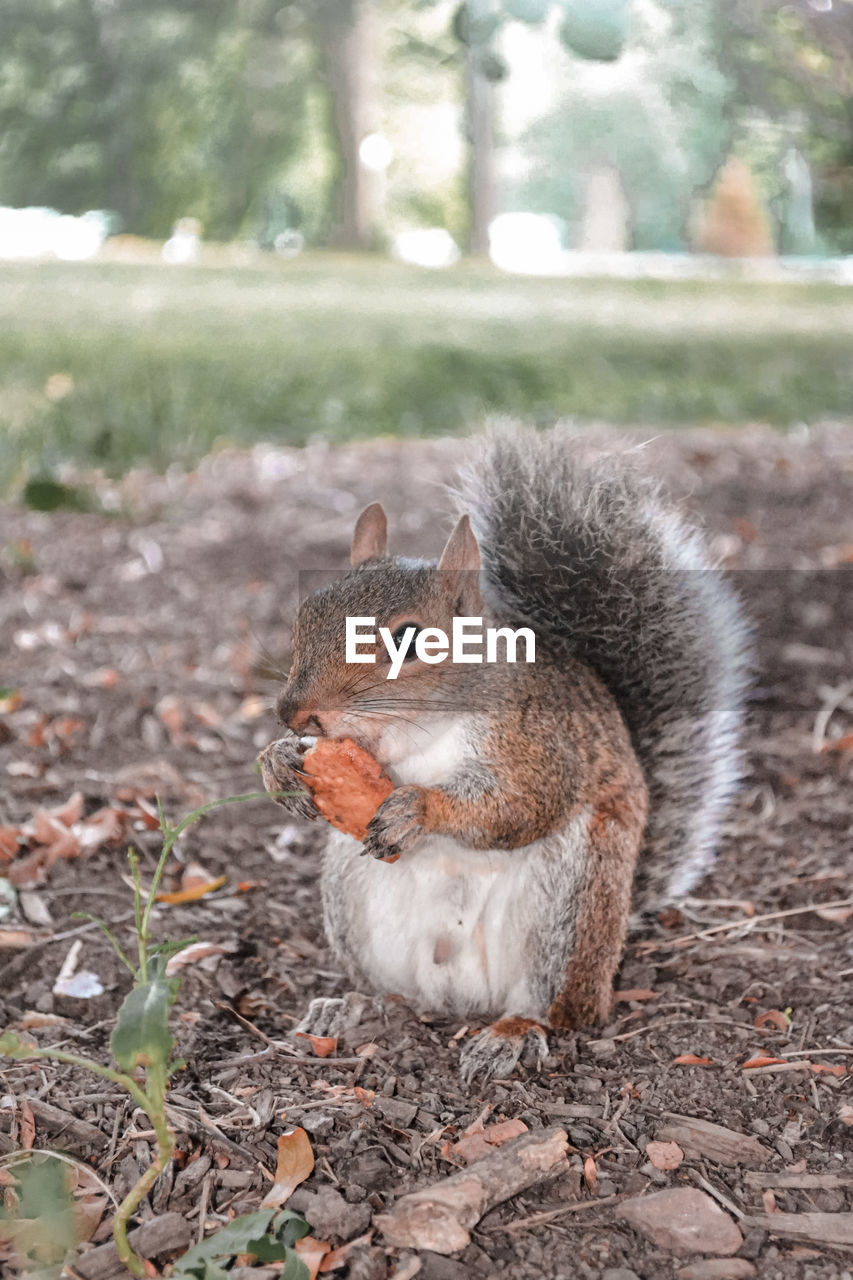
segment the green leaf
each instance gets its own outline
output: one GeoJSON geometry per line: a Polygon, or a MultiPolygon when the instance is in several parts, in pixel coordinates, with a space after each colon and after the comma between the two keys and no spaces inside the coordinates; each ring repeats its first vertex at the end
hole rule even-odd
{"type": "Polygon", "coordinates": [[[230,1257],[240,1253],[251,1253],[251,1244],[264,1237],[275,1215],[275,1210],[269,1209],[238,1216],[230,1224],[190,1249],[176,1264],[175,1275],[191,1273],[208,1260],[220,1256],[230,1257]]]}
{"type": "Polygon", "coordinates": [[[589,60],[609,62],[617,60],[621,55],[628,33],[630,0],[562,0],[564,12],[560,30],[561,41],[574,53],[589,60]]]}
{"type": "Polygon", "coordinates": [[[277,1237],[287,1246],[293,1246],[300,1239],[310,1233],[311,1228],[309,1224],[300,1214],[288,1209],[281,1209],[278,1214],[273,1225],[273,1229],[277,1237]]]}
{"type": "Polygon", "coordinates": [[[62,484],[49,477],[38,477],[28,481],[23,490],[22,499],[27,506],[38,511],[49,512],[62,508],[83,511],[88,510],[91,504],[85,492],[81,489],[62,484]]]}
{"type": "Polygon", "coordinates": [[[119,1065],[127,1072],[139,1066],[149,1067],[154,1066],[168,1067],[174,1041],[169,1026],[170,1012],[180,990],[180,980],[156,976],[150,980],[134,987],[121,1005],[111,1039],[112,1053],[119,1065]]]}
{"type": "Polygon", "coordinates": [[[288,1250],[287,1260],[280,1276],[280,1280],[310,1280],[310,1273],[309,1269],[303,1260],[293,1250],[288,1250]]]}
{"type": "Polygon", "coordinates": [[[11,1170],[16,1182],[14,1208],[0,1207],[0,1240],[14,1240],[20,1257],[31,1265],[28,1269],[31,1275],[38,1269],[40,1274],[54,1274],[69,1252],[79,1244],[79,1234],[72,1195],[69,1189],[68,1168],[58,1160],[40,1154],[15,1163],[11,1170]]]}
{"type": "Polygon", "coordinates": [[[299,1215],[287,1210],[267,1209],[237,1217],[229,1225],[192,1248],[175,1265],[174,1278],[193,1277],[197,1280],[219,1280],[223,1272],[213,1260],[220,1257],[230,1258],[239,1254],[249,1254],[264,1262],[286,1261],[282,1274],[288,1280],[308,1280],[309,1273],[307,1267],[292,1250],[292,1245],[310,1231],[310,1225],[299,1215]]]}
{"type": "Polygon", "coordinates": [[[0,1037],[0,1055],[16,1059],[23,1059],[32,1055],[34,1051],[33,1047],[28,1045],[14,1032],[6,1030],[0,1037]]]}
{"type": "Polygon", "coordinates": [[[521,21],[534,25],[544,22],[551,7],[552,0],[503,0],[503,10],[509,18],[521,21]]]}

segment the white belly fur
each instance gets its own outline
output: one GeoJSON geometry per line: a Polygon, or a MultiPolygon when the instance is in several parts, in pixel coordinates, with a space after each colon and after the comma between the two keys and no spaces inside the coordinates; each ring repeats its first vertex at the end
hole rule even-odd
{"type": "Polygon", "coordinates": [[[358,842],[346,836],[335,836],[326,855],[346,881],[346,935],[356,946],[358,964],[376,990],[401,994],[426,1009],[460,1014],[509,1010],[540,1017],[545,1010],[533,1009],[533,996],[525,976],[529,967],[524,961],[528,929],[524,901],[525,868],[536,847],[510,851],[475,851],[444,837],[427,837],[413,852],[391,865],[360,856],[358,842]]]}

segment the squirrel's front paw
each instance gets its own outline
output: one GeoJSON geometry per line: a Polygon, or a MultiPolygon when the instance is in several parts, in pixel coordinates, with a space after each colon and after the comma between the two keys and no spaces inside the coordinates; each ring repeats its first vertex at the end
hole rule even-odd
{"type": "Polygon", "coordinates": [[[293,815],[311,820],[316,819],[318,815],[312,796],[301,775],[302,759],[304,751],[304,745],[298,736],[290,730],[285,735],[268,746],[258,756],[264,787],[280,805],[293,815]]]}
{"type": "Polygon", "coordinates": [[[423,833],[425,810],[424,788],[414,785],[397,787],[381,805],[368,825],[366,838],[363,845],[363,852],[379,859],[395,859],[413,848],[423,833]]]}

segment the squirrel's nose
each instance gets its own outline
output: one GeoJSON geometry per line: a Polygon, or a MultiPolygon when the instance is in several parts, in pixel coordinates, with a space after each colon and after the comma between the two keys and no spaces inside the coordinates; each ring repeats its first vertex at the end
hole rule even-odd
{"type": "Polygon", "coordinates": [[[282,695],[279,699],[276,708],[279,719],[295,732],[308,732],[322,735],[323,731],[322,725],[315,713],[315,708],[310,705],[306,706],[295,700],[282,695]]]}

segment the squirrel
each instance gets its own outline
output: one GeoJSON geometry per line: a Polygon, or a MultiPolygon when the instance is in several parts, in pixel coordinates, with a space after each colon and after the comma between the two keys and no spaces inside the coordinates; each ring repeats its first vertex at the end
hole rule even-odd
{"type": "MultiPolygon", "coordinates": [[[[293,630],[293,664],[276,706],[286,732],[260,756],[265,785],[290,813],[318,816],[300,766],[308,735],[352,738],[385,768],[395,787],[370,821],[364,842],[330,828],[322,875],[324,922],[331,948],[358,986],[401,995],[424,1011],[495,1019],[462,1047],[462,1080],[508,1075],[524,1053],[541,1062],[547,1052],[546,1031],[606,1022],[630,919],[685,895],[708,868],[742,768],[739,741],[750,674],[749,629],[734,589],[712,563],[701,538],[620,453],[588,458],[576,437],[558,429],[540,433],[518,429],[482,437],[455,490],[460,515],[438,562],[389,556],[385,512],[377,502],[364,509],[354,528],[350,571],[302,602],[293,630]],[[374,666],[345,663],[345,618],[373,618],[398,640],[407,629],[451,628],[454,617],[477,617],[497,626],[530,627],[537,638],[534,662],[423,662],[410,647],[395,680],[387,680],[389,656],[377,642],[374,666]]],[[[314,1000],[298,1030],[331,1035],[358,1020],[367,997],[314,1000]]]]}

